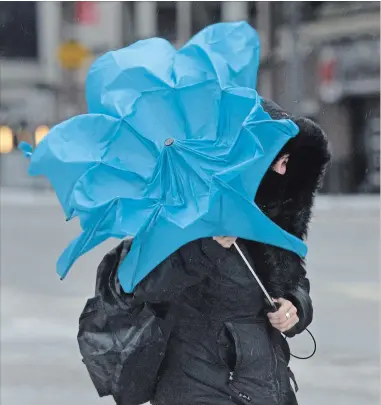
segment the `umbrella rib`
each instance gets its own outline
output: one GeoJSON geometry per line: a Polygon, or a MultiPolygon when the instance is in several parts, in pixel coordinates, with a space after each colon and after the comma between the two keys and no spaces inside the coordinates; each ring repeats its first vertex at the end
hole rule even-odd
{"type": "Polygon", "coordinates": [[[150,149],[155,153],[155,156],[157,159],[160,154],[160,152],[157,147],[155,143],[149,139],[142,135],[133,127],[131,123],[126,120],[127,117],[122,117],[121,119],[130,129],[133,133],[143,144],[147,146],[149,145],[150,149]]]}
{"type": "Polygon", "coordinates": [[[173,90],[174,96],[175,101],[177,106],[177,110],[179,111],[181,118],[183,122],[184,128],[185,137],[187,138],[188,136],[188,132],[190,135],[191,131],[188,122],[188,120],[186,120],[185,114],[183,110],[182,106],[179,102],[179,97],[177,93],[177,81],[176,72],[174,68],[173,70],[173,66],[175,63],[175,57],[173,58],[172,69],[172,79],[175,85],[173,90]]]}
{"type": "MultiPolygon", "coordinates": [[[[137,173],[129,170],[124,170],[120,168],[118,168],[108,164],[107,162],[98,162],[97,164],[89,169],[79,177],[72,188],[72,190],[70,194],[72,198],[74,190],[79,183],[91,172],[95,170],[100,166],[106,166],[111,168],[118,172],[131,174],[137,176],[140,180],[145,181],[146,181],[146,179],[137,173]]],[[[127,199],[136,200],[130,197],[124,197],[116,196],[109,200],[110,201],[114,201],[123,198],[123,199],[127,199]]],[[[73,219],[72,215],[69,219],[73,219]]]]}
{"type": "Polygon", "coordinates": [[[114,132],[109,138],[106,143],[106,146],[104,147],[104,151],[101,156],[101,161],[103,164],[103,160],[107,152],[106,152],[109,147],[109,146],[113,140],[114,142],[115,138],[117,138],[118,133],[120,130],[122,123],[122,121],[120,120],[118,120],[118,124],[117,128],[115,128],[114,132]]]}
{"type": "Polygon", "coordinates": [[[234,245],[236,249],[248,268],[254,277],[263,292],[269,303],[276,311],[277,308],[275,304],[271,298],[268,292],[255,272],[248,260],[243,253],[236,242],[234,242],[234,245]]]}
{"type": "MultiPolygon", "coordinates": [[[[188,147],[185,142],[178,142],[177,145],[178,147],[183,149],[187,151],[188,152],[199,155],[200,156],[206,160],[211,161],[222,163],[226,163],[226,159],[222,157],[216,156],[211,156],[201,151],[188,147]]],[[[190,140],[190,143],[191,142],[195,140],[190,140]]],[[[226,154],[227,153],[223,154],[226,155],[226,154]]],[[[189,141],[185,141],[188,142],[189,142],[189,141]]]]}
{"type": "MultiPolygon", "coordinates": [[[[139,231],[135,236],[135,240],[140,238],[143,233],[144,236],[144,233],[149,224],[159,215],[162,209],[162,205],[158,205],[152,212],[149,216],[144,224],[139,231]]],[[[133,270],[132,275],[130,279],[131,280],[131,284],[133,284],[136,277],[137,265],[133,270]]],[[[132,245],[133,249],[134,245],[132,245]]]]}
{"type": "MultiPolygon", "coordinates": [[[[190,169],[190,171],[194,172],[199,179],[204,183],[207,184],[207,183],[205,180],[205,178],[201,177],[199,173],[195,170],[194,166],[188,163],[186,159],[179,153],[177,153],[177,156],[186,164],[184,165],[190,169]]],[[[188,151],[194,152],[192,151],[194,150],[183,147],[188,151]]],[[[208,157],[204,155],[203,155],[203,157],[208,157]]],[[[178,146],[180,146],[179,143],[178,146]]],[[[209,182],[208,182],[209,184],[211,183],[209,182]]]]}

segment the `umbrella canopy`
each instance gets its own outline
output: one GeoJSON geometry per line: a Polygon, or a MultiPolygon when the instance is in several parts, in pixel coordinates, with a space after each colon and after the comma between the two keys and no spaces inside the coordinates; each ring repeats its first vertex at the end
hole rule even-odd
{"type": "Polygon", "coordinates": [[[58,262],[57,271],[63,278],[77,258],[110,237],[134,237],[131,251],[119,269],[119,278],[124,291],[129,292],[162,261],[181,246],[195,239],[219,235],[232,235],[274,245],[293,251],[302,257],[307,253],[305,244],[273,223],[254,203],[255,194],[263,176],[284,144],[298,133],[298,127],[290,120],[274,120],[261,108],[261,99],[255,89],[259,57],[259,37],[246,22],[213,24],[199,33],[178,51],[167,41],[156,38],[140,41],[126,48],[105,54],[94,63],[89,72],[86,85],[88,114],[77,116],[54,127],[31,155],[30,175],[44,175],[50,180],[68,219],[79,217],[83,233],[67,247],[58,262]]]}

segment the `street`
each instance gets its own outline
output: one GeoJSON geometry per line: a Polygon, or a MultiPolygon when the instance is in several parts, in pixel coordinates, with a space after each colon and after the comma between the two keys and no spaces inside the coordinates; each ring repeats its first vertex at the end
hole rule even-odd
{"type": "MultiPolygon", "coordinates": [[[[77,223],[66,223],[55,197],[49,194],[35,195],[1,189],[1,405],[76,405],[113,404],[111,398],[99,399],[79,355],[76,338],[78,318],[87,298],[93,293],[96,268],[101,258],[117,241],[109,241],[77,262],[63,283],[55,273],[55,262],[64,248],[79,233],[77,223]]],[[[379,201],[377,197],[323,197],[319,199],[309,238],[308,272],[311,281],[315,315],[311,330],[317,339],[318,353],[310,360],[292,360],[292,367],[300,388],[298,395],[300,405],[375,405],[379,399],[379,302],[380,298],[379,277],[379,201]]],[[[309,335],[305,333],[290,341],[292,352],[298,356],[308,355],[313,347],[309,335]]]]}

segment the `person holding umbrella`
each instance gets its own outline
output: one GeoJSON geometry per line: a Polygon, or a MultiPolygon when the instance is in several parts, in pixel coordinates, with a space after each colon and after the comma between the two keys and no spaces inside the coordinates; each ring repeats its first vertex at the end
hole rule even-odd
{"type": "MultiPolygon", "coordinates": [[[[294,377],[288,366],[290,352],[286,341],[282,334],[291,337],[304,331],[313,319],[313,308],[310,296],[310,284],[307,277],[303,260],[292,252],[269,245],[231,237],[215,237],[192,242],[181,248],[159,266],[137,286],[134,295],[137,300],[148,301],[155,304],[168,302],[177,307],[176,323],[169,340],[166,354],[160,370],[153,405],[223,404],[296,405],[297,401],[290,382],[294,377]],[[276,312],[268,311],[268,304],[260,288],[234,247],[234,243],[238,244],[271,295],[280,305],[276,312]]],[[[264,212],[283,228],[302,238],[306,237],[314,196],[320,186],[329,155],[326,138],[322,130],[308,118],[293,118],[301,130],[299,135],[285,145],[264,177],[256,197],[257,202],[264,212]]],[[[273,102],[263,100],[263,107],[276,119],[289,115],[273,102]]]]}
{"type": "MultiPolygon", "coordinates": [[[[124,323],[131,321],[125,315],[135,308],[151,308],[155,315],[149,318],[142,312],[133,337],[147,335],[151,336],[149,348],[164,340],[164,344],[150,353],[146,348],[149,338],[144,336],[138,345],[136,338],[125,339],[124,351],[128,352],[117,389],[110,389],[118,405],[142,404],[149,400],[152,405],[215,405],[251,404],[266,405],[296,405],[297,382],[289,366],[290,352],[285,336],[290,338],[303,332],[313,320],[313,308],[304,260],[294,252],[271,245],[229,236],[217,236],[192,241],[179,249],[167,258],[136,286],[131,294],[124,293],[116,276],[117,272],[131,248],[131,240],[124,241],[106,256],[99,267],[97,279],[98,292],[95,298],[102,296],[105,306],[114,308],[118,315],[99,316],[92,305],[82,313],[80,322],[79,343],[86,364],[90,358],[88,346],[92,347],[91,352],[104,352],[106,335],[126,335],[124,323]],[[239,253],[243,254],[251,269],[255,269],[257,279],[252,276],[247,265],[239,253]],[[270,295],[278,305],[275,311],[265,296],[270,295]],[[158,320],[162,322],[159,328],[153,323],[158,320]],[[142,328],[142,323],[150,326],[142,328]],[[102,329],[102,316],[105,320],[102,329]],[[118,302],[111,301],[117,297],[118,302]]],[[[277,155],[260,183],[255,201],[262,211],[281,227],[305,240],[312,212],[314,195],[321,186],[325,170],[330,158],[326,136],[320,128],[309,119],[291,116],[271,101],[262,100],[262,107],[276,120],[286,116],[295,121],[300,129],[299,135],[288,142],[277,155]]],[[[103,362],[104,375],[100,372],[101,354],[96,365],[89,363],[87,367],[100,395],[108,395],[98,389],[122,362],[103,362]],[[101,378],[101,384],[95,378],[101,378]]],[[[104,353],[122,351],[118,346],[104,353]]]]}
{"type": "Polygon", "coordinates": [[[100,395],[112,395],[118,405],[135,405],[150,401],[154,405],[232,404],[295,405],[296,399],[290,380],[295,380],[289,366],[290,352],[283,334],[291,337],[304,331],[311,321],[313,312],[304,260],[307,250],[305,242],[315,194],[319,188],[330,157],[325,134],[315,123],[305,118],[292,116],[275,104],[260,97],[256,90],[256,72],[259,65],[259,37],[246,22],[216,24],[201,31],[178,51],[166,41],[156,38],[140,41],[124,49],[110,52],[98,59],[89,71],[86,86],[88,113],[55,126],[33,152],[30,145],[20,145],[25,155],[31,158],[30,174],[48,176],[68,220],[78,217],[83,231],[64,251],[57,263],[57,272],[63,280],[76,259],[110,237],[128,238],[108,254],[98,268],[95,296],[88,301],[80,318],[78,340],[83,360],[100,395]]]}

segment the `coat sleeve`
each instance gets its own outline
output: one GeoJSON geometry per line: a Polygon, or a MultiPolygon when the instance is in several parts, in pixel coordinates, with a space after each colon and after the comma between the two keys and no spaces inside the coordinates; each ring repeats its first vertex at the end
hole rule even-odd
{"type": "Polygon", "coordinates": [[[310,295],[310,284],[309,280],[306,276],[306,272],[303,267],[303,276],[300,280],[296,288],[286,294],[285,299],[287,299],[293,303],[297,309],[297,313],[299,318],[299,322],[291,329],[286,333],[286,337],[292,337],[303,332],[311,323],[313,319],[313,308],[312,301],[310,295]]]}
{"type": "Polygon", "coordinates": [[[153,303],[172,302],[178,299],[185,289],[200,282],[208,276],[215,268],[209,255],[206,255],[205,244],[206,242],[202,240],[197,240],[186,244],[166,259],[160,264],[144,279],[138,284],[133,293],[136,300],[153,303]]]}

